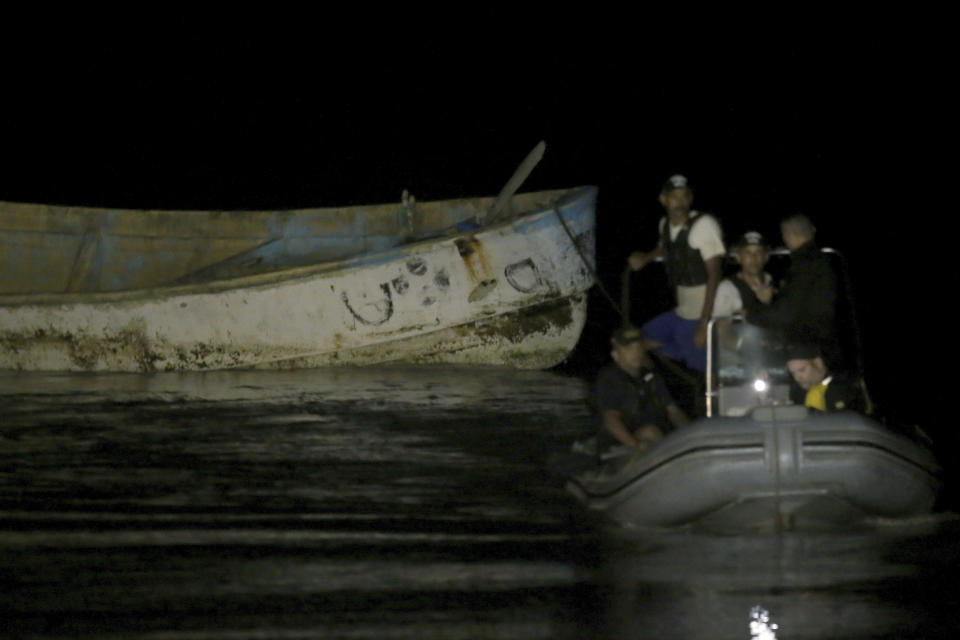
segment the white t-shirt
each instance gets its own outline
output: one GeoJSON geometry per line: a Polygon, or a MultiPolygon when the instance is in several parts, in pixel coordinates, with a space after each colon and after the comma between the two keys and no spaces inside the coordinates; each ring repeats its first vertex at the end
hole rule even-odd
{"type": "MultiPolygon", "coordinates": [[[[723,242],[720,226],[712,216],[690,211],[690,231],[688,235],[688,242],[691,247],[699,251],[704,262],[712,258],[725,255],[726,251],[723,242]]],[[[700,320],[706,292],[706,284],[689,287],[685,286],[677,286],[677,303],[676,313],[682,318],[692,320],[700,320]]],[[[669,229],[671,240],[675,240],[683,227],[671,225],[669,229]]],[[[661,231],[667,223],[667,218],[663,217],[660,222],[661,231]]]]}
{"type": "MultiPolygon", "coordinates": [[[[739,291],[730,278],[724,278],[719,284],[715,298],[712,317],[729,316],[742,309],[743,305],[742,299],[739,291]]],[[[769,273],[764,273],[764,279],[767,285],[772,284],[772,277],[769,273]]]]}

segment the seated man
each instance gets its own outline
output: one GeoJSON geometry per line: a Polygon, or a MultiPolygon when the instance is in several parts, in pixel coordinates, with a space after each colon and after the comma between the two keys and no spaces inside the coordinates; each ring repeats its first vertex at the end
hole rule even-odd
{"type": "Polygon", "coordinates": [[[597,440],[597,452],[602,455],[618,445],[643,450],[662,437],[666,432],[689,424],[689,418],[675,403],[662,379],[652,367],[652,363],[647,352],[647,342],[641,331],[635,328],[624,328],[615,332],[611,340],[611,356],[614,361],[599,372],[596,382],[596,397],[601,415],[601,427],[597,440]]]}
{"type": "Polygon", "coordinates": [[[718,287],[713,310],[713,317],[729,316],[744,310],[753,311],[762,305],[771,303],[773,295],[772,276],[764,271],[769,255],[769,246],[761,234],[754,231],[749,231],[743,235],[734,247],[734,255],[741,268],[737,273],[721,281],[718,287]]]}
{"type": "Polygon", "coordinates": [[[865,407],[864,400],[854,381],[839,373],[831,374],[818,348],[810,345],[796,345],[791,347],[787,366],[794,379],[806,393],[804,402],[807,407],[822,411],[834,411],[849,410],[863,412],[865,407]]]}

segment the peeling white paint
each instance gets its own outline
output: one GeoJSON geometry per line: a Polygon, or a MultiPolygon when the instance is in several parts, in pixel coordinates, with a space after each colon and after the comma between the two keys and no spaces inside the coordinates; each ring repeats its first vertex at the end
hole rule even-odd
{"type": "MultiPolygon", "coordinates": [[[[472,234],[450,235],[348,260],[198,284],[118,292],[17,295],[0,296],[0,368],[24,370],[97,371],[146,371],[365,364],[390,361],[492,363],[534,368],[548,367],[562,360],[576,344],[585,321],[587,291],[594,279],[552,207],[472,234]]],[[[588,261],[593,261],[594,189],[584,189],[567,199],[559,209],[588,261]]]]}

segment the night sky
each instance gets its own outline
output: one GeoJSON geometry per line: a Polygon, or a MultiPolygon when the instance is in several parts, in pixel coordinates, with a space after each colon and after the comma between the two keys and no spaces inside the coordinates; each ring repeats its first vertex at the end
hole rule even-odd
{"type": "MultiPolygon", "coordinates": [[[[423,200],[496,194],[528,151],[542,138],[548,152],[524,187],[529,190],[598,184],[598,247],[601,278],[617,296],[624,257],[633,249],[651,247],[660,210],[656,198],[661,182],[674,171],[688,174],[697,191],[696,208],[717,214],[729,241],[751,227],[776,238],[779,218],[793,211],[806,211],[818,226],[821,243],[841,249],[850,259],[861,312],[870,378],[874,393],[928,425],[943,415],[937,404],[918,400],[931,394],[929,376],[950,332],[926,308],[927,283],[947,276],[946,261],[911,239],[919,235],[919,214],[935,208],[930,225],[944,224],[949,200],[927,203],[940,184],[930,174],[941,169],[928,152],[942,136],[936,54],[888,39],[850,41],[842,32],[750,41],[729,37],[676,47],[666,39],[648,40],[649,27],[614,45],[594,44],[572,34],[532,33],[516,41],[494,31],[481,41],[435,41],[418,34],[330,41],[291,36],[68,38],[6,42],[3,53],[5,91],[0,106],[0,199],[137,208],[280,208],[398,201],[404,188],[423,200]]],[[[592,309],[591,331],[604,334],[613,320],[609,309],[592,309]]]]}

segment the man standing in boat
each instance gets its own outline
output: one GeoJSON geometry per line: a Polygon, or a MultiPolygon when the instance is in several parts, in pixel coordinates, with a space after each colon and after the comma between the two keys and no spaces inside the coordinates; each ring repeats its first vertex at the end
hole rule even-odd
{"type": "Polygon", "coordinates": [[[611,339],[611,356],[613,361],[599,372],[596,382],[596,398],[601,417],[601,427],[597,440],[597,450],[601,455],[617,445],[643,450],[663,437],[664,433],[689,424],[689,418],[672,398],[663,380],[655,370],[647,352],[647,342],[642,332],[634,327],[619,329],[611,339]]]}
{"type": "Polygon", "coordinates": [[[706,353],[705,348],[708,322],[712,316],[715,297],[722,273],[722,260],[725,253],[720,226],[713,217],[692,210],[693,192],[685,175],[672,175],[662,187],[659,199],[667,214],[660,222],[660,238],[656,247],[648,252],[633,252],[628,259],[629,268],[636,272],[657,258],[664,258],[668,278],[676,293],[677,307],[655,317],[644,325],[643,330],[660,354],[685,363],[689,368],[702,372],[706,370],[706,353]]]}
{"type": "Polygon", "coordinates": [[[819,345],[828,364],[835,367],[842,360],[837,336],[836,313],[839,291],[838,278],[828,257],[820,251],[815,242],[816,229],[808,217],[802,214],[794,214],[784,219],[781,225],[782,238],[791,255],[791,263],[787,277],[775,299],[768,305],[746,310],[745,316],[747,321],[760,327],[780,331],[788,343],[807,343],[819,345]]]}

